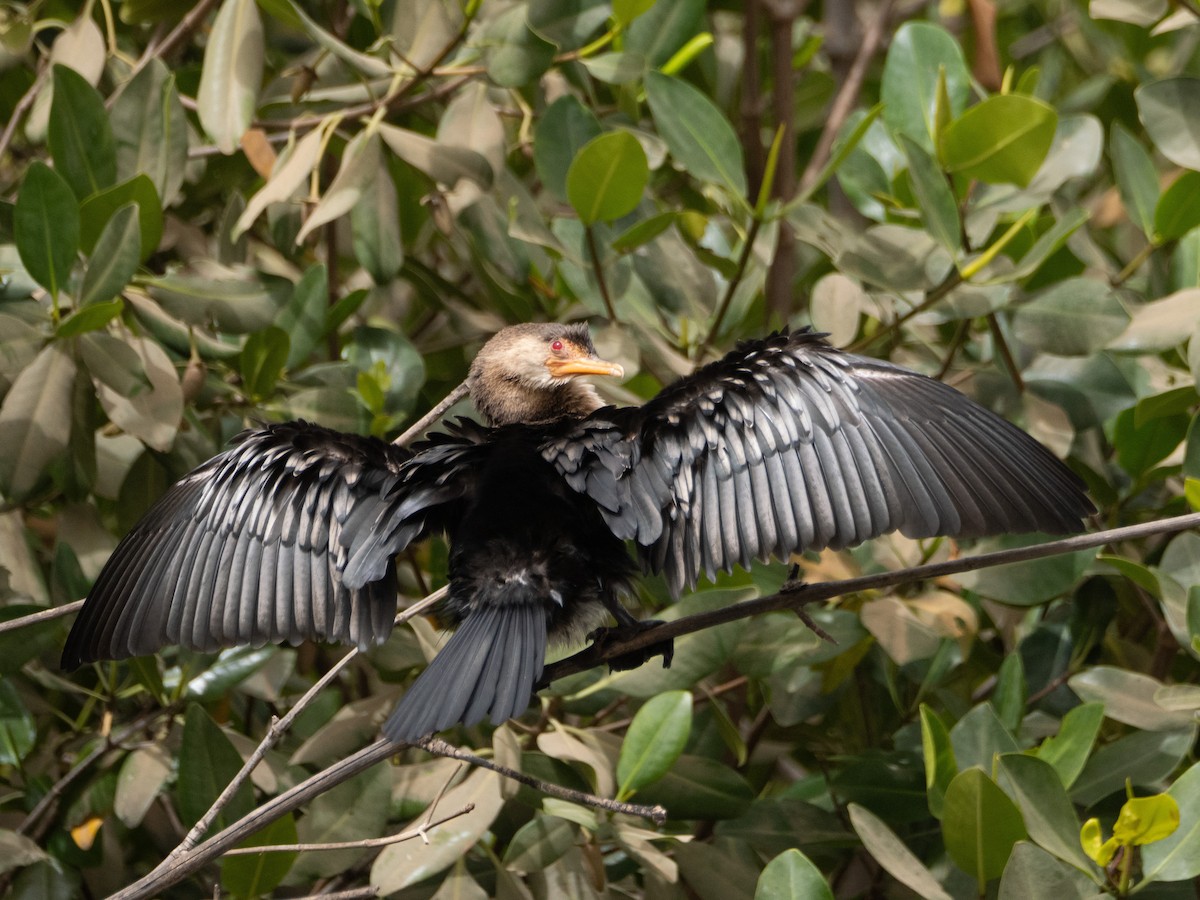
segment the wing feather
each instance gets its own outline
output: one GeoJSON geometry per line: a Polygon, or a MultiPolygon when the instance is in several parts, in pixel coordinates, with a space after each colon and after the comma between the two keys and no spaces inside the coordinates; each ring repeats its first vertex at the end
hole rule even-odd
{"type": "Polygon", "coordinates": [[[542,452],[573,488],[594,498],[614,535],[636,541],[645,566],[664,573],[674,593],[698,577],[767,556],[784,557],[801,550],[848,546],[896,529],[910,536],[971,536],[1024,531],[1068,532],[1080,530],[1083,518],[1094,511],[1079,478],[1028,435],[948,386],[894,365],[841,352],[807,329],[743,344],[724,358],[669,386],[642,408],[604,409],[543,442],[542,452]]]}

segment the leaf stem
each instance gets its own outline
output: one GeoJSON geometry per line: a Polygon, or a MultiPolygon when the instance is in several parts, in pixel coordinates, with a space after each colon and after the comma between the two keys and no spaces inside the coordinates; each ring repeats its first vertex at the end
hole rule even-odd
{"type": "Polygon", "coordinates": [[[604,273],[594,232],[592,225],[588,224],[585,228],[585,237],[592,263],[594,275],[610,322],[614,323],[618,321],[617,316],[604,273]]]}

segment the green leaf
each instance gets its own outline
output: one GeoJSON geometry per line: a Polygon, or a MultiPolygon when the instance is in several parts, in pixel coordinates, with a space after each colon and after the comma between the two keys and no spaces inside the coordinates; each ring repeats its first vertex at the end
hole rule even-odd
{"type": "Polygon", "coordinates": [[[1039,100],[1024,95],[1008,94],[989,97],[954,120],[943,132],[938,149],[940,158],[947,171],[990,183],[1012,183],[1022,187],[1028,186],[1044,160],[1054,139],[1058,117],[1054,108],[1039,100]]]}
{"type": "Polygon", "coordinates": [[[1135,477],[1145,474],[1148,470],[1171,454],[1185,439],[1190,420],[1186,414],[1157,417],[1138,425],[1136,421],[1136,408],[1130,408],[1119,414],[1113,427],[1112,441],[1117,450],[1117,460],[1127,473],[1135,477]]]}
{"type": "Polygon", "coordinates": [[[145,261],[157,248],[163,234],[163,221],[162,206],[152,181],[143,173],[90,197],[81,204],[79,214],[81,222],[80,243],[86,253],[92,253],[106,225],[119,209],[130,203],[137,204],[140,235],[140,260],[145,261]]]}
{"type": "Polygon", "coordinates": [[[1125,788],[1126,779],[1132,778],[1135,785],[1154,786],[1158,780],[1167,777],[1185,757],[1195,739],[1195,727],[1173,732],[1134,732],[1100,748],[1091,756],[1070,792],[1074,802],[1089,805],[1125,788]]]}
{"type": "Polygon", "coordinates": [[[0,445],[5,449],[0,455],[0,490],[6,498],[22,498],[34,488],[43,471],[66,451],[71,433],[71,405],[77,370],[75,362],[66,345],[54,342],[42,348],[33,361],[17,375],[0,406],[0,445]]]}
{"type": "Polygon", "coordinates": [[[618,798],[626,799],[641,788],[656,781],[667,773],[681,754],[691,730],[692,716],[692,697],[687,691],[671,691],[654,697],[640,708],[627,730],[618,761],[617,776],[619,784],[618,798]]]}
{"type": "Polygon", "coordinates": [[[564,855],[575,843],[579,828],[573,823],[559,817],[539,814],[518,830],[505,850],[503,860],[506,868],[520,874],[526,874],[543,870],[564,855]]]}
{"type": "Polygon", "coordinates": [[[328,310],[328,274],[324,263],[313,263],[296,284],[289,302],[280,312],[275,323],[288,334],[289,348],[286,364],[289,369],[294,369],[307,360],[326,333],[326,321],[328,310]]]}
{"type": "Polygon", "coordinates": [[[60,323],[55,330],[55,336],[60,339],[72,337],[102,328],[121,314],[124,308],[124,302],[119,298],[110,301],[93,303],[78,310],[60,323]]]}
{"type": "Polygon", "coordinates": [[[1160,198],[1154,211],[1154,228],[1157,238],[1164,241],[1177,240],[1196,227],[1200,225],[1200,172],[1186,172],[1169,186],[1160,198]]]}
{"type": "Polygon", "coordinates": [[[1143,730],[1166,731],[1186,728],[1194,719],[1188,712],[1166,710],[1156,702],[1155,695],[1163,684],[1150,676],[1113,666],[1098,665],[1072,676],[1067,685],[1084,701],[1103,703],[1106,717],[1143,730]]]}
{"type": "Polygon", "coordinates": [[[203,325],[215,320],[221,330],[233,333],[247,333],[258,330],[272,323],[278,313],[279,305],[277,299],[259,282],[239,279],[205,278],[187,275],[167,275],[145,280],[149,293],[167,313],[183,321],[196,325],[203,325]]]}
{"type": "Polygon", "coordinates": [[[1019,810],[1009,797],[979,768],[972,768],[958,774],[947,789],[942,821],[942,834],[947,853],[956,864],[975,879],[982,892],[987,882],[1002,873],[1015,844],[1028,836],[1019,810]]]}
{"type": "MultiPolygon", "coordinates": [[[[294,852],[273,852],[268,853],[232,856],[223,856],[220,862],[222,888],[236,897],[258,897],[271,894],[288,873],[298,855],[294,852]]],[[[271,822],[251,835],[237,846],[243,848],[270,845],[294,844],[298,841],[296,823],[291,813],[271,822]]]]}
{"type": "Polygon", "coordinates": [[[1174,163],[1189,169],[1200,170],[1200,77],[1174,77],[1142,85],[1135,90],[1134,95],[1140,117],[1156,149],[1174,163]]]}
{"type": "Polygon", "coordinates": [[[1018,842],[1006,866],[999,885],[997,900],[1029,900],[1036,897],[1052,897],[1056,900],[1097,900],[1099,895],[1095,884],[1076,869],[1060,861],[1036,845],[1025,842],[1018,842]]]}
{"type": "Polygon", "coordinates": [[[424,173],[439,183],[452,188],[463,178],[489,190],[495,177],[491,165],[482,154],[466,147],[446,145],[419,133],[385,124],[379,126],[379,134],[397,156],[424,173]]]}
{"type": "Polygon", "coordinates": [[[1115,179],[1128,216],[1142,231],[1147,238],[1153,236],[1155,212],[1159,196],[1159,180],[1151,158],[1141,143],[1117,120],[1112,127],[1109,148],[1115,179]]]}
{"type": "Polygon", "coordinates": [[[615,131],[594,138],[581,148],[568,170],[566,185],[568,199],[584,223],[590,226],[599,221],[611,221],[622,217],[633,211],[641,200],[649,175],[647,159],[639,141],[627,132],[615,131]]]}
{"type": "Polygon", "coordinates": [[[899,134],[898,141],[908,161],[910,181],[927,230],[953,255],[962,245],[961,224],[954,195],[946,178],[934,159],[916,141],[904,134],[899,134]]]}
{"type": "Polygon", "coordinates": [[[256,399],[266,398],[272,393],[288,359],[290,343],[288,333],[276,326],[270,326],[265,329],[252,333],[247,339],[241,351],[240,366],[245,390],[250,397],[256,399]]]}
{"type": "MultiPolygon", "coordinates": [[[[176,784],[179,814],[185,825],[191,827],[202,817],[242,766],[242,759],[222,730],[198,704],[193,703],[187,708],[179,754],[178,780],[176,784]]],[[[220,829],[249,813],[254,805],[253,793],[248,782],[241,785],[216,819],[215,828],[220,829]]]]}
{"type": "Polygon", "coordinates": [[[927,22],[905,22],[892,38],[885,63],[881,88],[884,121],[894,133],[903,134],[914,140],[928,153],[935,153],[934,136],[938,104],[938,82],[944,79],[945,91],[952,113],[957,116],[965,106],[970,90],[970,76],[959,43],[944,29],[927,22]]]}
{"type": "Polygon", "coordinates": [[[523,5],[510,8],[493,19],[481,30],[479,40],[483,48],[483,57],[488,76],[498,85],[509,88],[521,87],[537,80],[553,63],[556,46],[533,31],[527,23],[528,7],[523,5]]]}
{"type": "MultiPolygon", "coordinates": [[[[1096,551],[1086,550],[1045,559],[994,567],[976,572],[964,573],[961,581],[971,590],[1013,606],[1027,607],[1040,604],[1071,589],[1087,569],[1096,551]]],[[[1026,535],[1000,537],[983,542],[975,548],[980,552],[1030,545],[1038,540],[1026,535]]]]}
{"type": "Polygon", "coordinates": [[[997,682],[992,701],[997,716],[1005,728],[1011,733],[1016,733],[1019,729],[1024,716],[1027,686],[1023,662],[1020,654],[1012,653],[1004,657],[997,675],[997,682]]]}
{"type": "Polygon", "coordinates": [[[592,111],[586,107],[572,94],[566,94],[549,106],[538,122],[534,131],[533,156],[538,175],[548,190],[561,200],[567,200],[567,171],[584,145],[602,133],[602,128],[592,111]]]}
{"type": "Polygon", "coordinates": [[[1087,210],[1074,208],[1067,212],[1048,229],[1040,235],[1031,247],[1017,262],[1013,269],[996,281],[1014,281],[1023,279],[1035,273],[1042,264],[1066,244],[1068,238],[1088,220],[1089,214],[1087,210]]]}
{"type": "Polygon", "coordinates": [[[945,790],[958,771],[950,736],[942,720],[933,709],[922,703],[920,709],[921,732],[928,806],[930,812],[936,819],[941,817],[944,801],[945,790]]]}
{"type": "Polygon", "coordinates": [[[136,272],[139,260],[140,242],[138,207],[134,204],[126,204],[118,209],[107,222],[96,243],[95,248],[89,259],[80,290],[80,305],[86,306],[111,300],[120,294],[136,272]]]}
{"type": "Polygon", "coordinates": [[[371,181],[371,188],[351,212],[351,221],[354,256],[368,273],[377,285],[387,284],[399,273],[404,261],[404,248],[396,186],[386,164],[382,160],[371,181]]]}
{"type": "Polygon", "coordinates": [[[0,765],[20,766],[27,755],[33,748],[36,742],[37,730],[33,717],[25,707],[11,680],[0,680],[0,765]]]}
{"type": "Polygon", "coordinates": [[[759,876],[754,895],[755,900],[833,900],[834,895],[820,870],[800,850],[793,848],[781,853],[770,861],[759,876]]]}
{"type": "MultiPolygon", "coordinates": [[[[390,803],[391,778],[385,767],[373,767],[336,786],[313,800],[307,813],[298,824],[298,839],[305,843],[332,843],[374,838],[382,835],[387,820],[390,803]]],[[[293,877],[326,877],[342,872],[364,857],[361,849],[350,848],[313,854],[304,854],[294,867],[293,877]]],[[[445,811],[452,811],[459,806],[448,806],[445,811]]]]}
{"type": "Polygon", "coordinates": [[[623,28],[628,27],[633,21],[647,12],[655,5],[655,0],[613,0],[612,9],[612,14],[614,22],[623,28]]]}
{"type": "Polygon", "coordinates": [[[369,129],[360,132],[346,145],[337,174],[320,200],[311,211],[295,237],[295,243],[300,244],[315,230],[349,213],[362,202],[363,197],[373,190],[374,182],[381,174],[382,153],[381,142],[377,133],[369,129]]]}
{"type": "Polygon", "coordinates": [[[262,25],[255,0],[224,0],[208,36],[196,99],[200,123],[222,153],[231,154],[237,150],[240,140],[252,121],[263,76],[264,47],[262,25]]]}
{"type": "Polygon", "coordinates": [[[75,196],[66,182],[60,175],[40,161],[34,161],[27,170],[13,213],[13,225],[15,241],[22,264],[32,278],[55,298],[65,285],[79,248],[80,232],[80,216],[75,196]]]}
{"type": "Polygon", "coordinates": [[[55,64],[53,68],[53,98],[49,119],[48,142],[58,172],[62,175],[80,200],[111,186],[116,181],[116,159],[113,136],[103,99],[93,86],[76,71],[66,66],[55,64]]]}
{"type": "Polygon", "coordinates": [[[643,787],[638,794],[639,803],[658,804],[670,810],[672,818],[687,820],[733,819],[745,814],[754,798],[756,792],[741,774],[726,764],[708,757],[684,754],[680,756],[663,777],[654,783],[643,787]]]}
{"type": "Polygon", "coordinates": [[[1039,758],[1019,753],[1010,753],[1000,757],[1000,779],[1009,796],[1017,803],[1031,840],[1060,859],[1089,874],[1099,885],[1103,877],[1093,869],[1079,842],[1080,823],[1060,778],[1052,766],[1039,758]]]}
{"type": "Polygon", "coordinates": [[[1142,851],[1143,878],[1147,881],[1181,881],[1193,879],[1200,875],[1200,763],[1194,763],[1172,784],[1167,793],[1176,802],[1180,815],[1179,827],[1171,835],[1144,847],[1142,851]]]}
{"type": "Polygon", "coordinates": [[[851,823],[867,851],[892,877],[926,900],[950,900],[950,896],[930,871],[885,823],[859,804],[850,803],[848,809],[851,823]]]}
{"type": "Polygon", "coordinates": [[[973,766],[988,771],[992,770],[994,758],[1000,754],[1016,752],[1019,748],[1015,740],[997,716],[990,703],[985,702],[977,705],[967,712],[950,730],[950,737],[954,750],[954,756],[960,769],[965,770],[973,766]]]}
{"type": "Polygon", "coordinates": [[[629,252],[652,241],[670,227],[678,219],[678,213],[671,211],[654,215],[638,222],[631,226],[611,241],[610,248],[616,252],[623,253],[629,252]]]}
{"type": "Polygon", "coordinates": [[[1094,353],[1119,336],[1126,328],[1130,319],[1117,294],[1107,285],[1094,279],[1078,277],[1060,281],[1018,309],[1014,318],[1014,331],[1018,339],[1032,347],[1059,355],[1082,356],[1094,353]]]}
{"type": "Polygon", "coordinates": [[[740,201],[744,201],[747,190],[741,146],[733,127],[707,96],[686,82],[651,71],[646,78],[647,99],[660,135],[666,141],[669,151],[681,168],[699,180],[724,186],[740,201]]]}
{"type": "Polygon", "coordinates": [[[652,67],[660,67],[673,57],[675,53],[705,27],[705,0],[669,0],[669,2],[658,2],[647,12],[635,20],[629,27],[625,36],[625,50],[641,54],[652,67]]]}
{"type": "Polygon", "coordinates": [[[125,181],[143,173],[150,178],[163,205],[169,207],[178,195],[183,184],[188,157],[188,125],[185,111],[176,88],[175,76],[159,58],[153,58],[122,88],[112,107],[110,118],[115,139],[117,177],[125,181]]]}
{"type": "Polygon", "coordinates": [[[1037,751],[1037,756],[1054,767],[1064,788],[1070,788],[1083,770],[1090,754],[1104,717],[1104,706],[1100,703],[1084,703],[1071,710],[1063,717],[1057,735],[1045,739],[1037,751]]]}

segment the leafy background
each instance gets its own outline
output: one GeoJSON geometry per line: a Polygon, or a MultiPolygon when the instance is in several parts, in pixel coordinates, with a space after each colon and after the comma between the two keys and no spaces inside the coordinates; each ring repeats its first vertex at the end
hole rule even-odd
{"type": "MultiPolygon", "coordinates": [[[[1200,377],[1200,10],[1189,0],[981,0],[824,2],[655,0],[199,0],[0,3],[0,620],[79,599],[116,541],[163,490],[252,420],[298,417],[390,437],[457,385],[481,340],[507,322],[592,318],[601,350],[634,373],[608,396],[633,403],[741,338],[811,322],[842,344],[939,376],[1020,423],[1085,477],[1107,527],[1185,513],[1200,469],[1197,382],[1200,377]]],[[[173,897],[358,890],[412,897],[1093,897],[1106,893],[1193,898],[1200,867],[1200,770],[1195,764],[1200,618],[1200,537],[1184,532],[883,592],[846,595],[814,617],[838,642],[825,644],[789,612],[729,623],[681,640],[673,669],[586,673],[557,683],[519,723],[451,731],[451,741],[565,787],[667,807],[666,826],[583,807],[414,750],[358,775],[269,826],[259,842],[362,840],[418,822],[453,777],[438,811],[475,807],[419,839],[387,848],[223,858],[171,889],[173,897]]],[[[11,897],[101,896],[132,882],[168,855],[265,731],[342,651],[312,646],[162,656],[63,674],[56,663],[67,625],[59,619],[0,633],[0,880],[11,897]]],[[[419,618],[325,687],[221,813],[226,824],[366,743],[438,638],[419,618]]],[[[812,581],[957,555],[954,542],[893,539],[799,561],[812,581]]],[[[785,573],[779,565],[723,578],[670,607],[661,583],[644,582],[641,605],[668,619],[776,589],[785,573]]],[[[403,593],[414,600],[444,582],[446,547],[436,540],[402,560],[403,593]]]]}

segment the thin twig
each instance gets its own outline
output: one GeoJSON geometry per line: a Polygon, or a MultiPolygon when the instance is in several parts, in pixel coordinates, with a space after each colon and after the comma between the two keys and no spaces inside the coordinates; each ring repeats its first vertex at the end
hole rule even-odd
{"type": "Polygon", "coordinates": [[[461,760],[476,766],[488,769],[551,796],[594,808],[648,819],[660,825],[666,822],[667,812],[663,807],[634,804],[603,798],[584,792],[566,788],[506,767],[453,746],[436,737],[427,737],[414,744],[434,755],[461,760]]]}
{"type": "Polygon", "coordinates": [[[459,809],[437,820],[423,823],[419,826],[396,834],[374,838],[340,842],[283,844],[236,848],[226,851],[224,857],[277,852],[298,852],[377,848],[418,838],[422,838],[427,844],[426,831],[473,811],[475,807],[473,803],[469,803],[459,809]]]}
{"type": "Polygon", "coordinates": [[[84,600],[79,600],[60,606],[47,609],[0,623],[0,634],[74,614],[82,607],[84,600]]]}
{"type": "Polygon", "coordinates": [[[997,316],[993,313],[989,313],[986,318],[997,349],[1003,359],[1017,390],[1019,394],[1023,394],[1025,390],[1025,384],[1016,361],[1000,326],[997,316]]]}
{"type": "Polygon", "coordinates": [[[40,70],[34,81],[14,106],[9,120],[0,134],[0,160],[4,156],[19,124],[22,119],[32,106],[45,83],[50,70],[44,59],[40,70]]]}
{"type": "Polygon", "coordinates": [[[719,329],[730,306],[735,292],[743,277],[761,225],[761,218],[756,214],[752,219],[737,265],[733,278],[727,283],[725,292],[720,302],[712,323],[705,337],[697,348],[696,358],[701,359],[704,353],[717,337],[719,329]]]}
{"type": "Polygon", "coordinates": [[[846,349],[852,352],[860,352],[866,347],[877,341],[898,331],[901,326],[915,316],[933,306],[965,281],[959,269],[955,266],[940,283],[927,292],[923,301],[891,321],[886,326],[856,342],[846,349]]]}
{"type": "Polygon", "coordinates": [[[1116,542],[1181,531],[1200,526],[1200,512],[1157,521],[1074,536],[1037,545],[1015,548],[887,572],[816,584],[806,584],[761,598],[742,602],[660,624],[623,638],[613,638],[600,645],[596,644],[546,667],[540,685],[545,686],[558,679],[602,665],[610,660],[668,640],[765,612],[792,609],[846,594],[889,587],[912,581],[939,577],[1093,548],[1116,542]]]}
{"type": "MultiPolygon", "coordinates": [[[[175,849],[169,854],[168,859],[176,858],[189,852],[193,849],[264,757],[282,738],[296,718],[318,695],[360,652],[355,647],[342,657],[316,682],[305,693],[282,718],[273,717],[267,732],[236,775],[226,786],[208,810],[193,827],[175,849]]],[[[394,627],[422,613],[444,597],[448,589],[444,587],[408,607],[395,617],[394,627]]]]}
{"type": "Polygon", "coordinates": [[[804,192],[812,185],[830,158],[833,145],[839,131],[855,104],[861,91],[867,69],[881,43],[891,17],[894,0],[885,0],[864,36],[862,43],[842,85],[831,106],[820,136],[800,181],[800,192],[804,192]]]}
{"type": "Polygon", "coordinates": [[[594,275],[610,322],[618,322],[614,306],[608,287],[594,234],[594,228],[590,224],[585,226],[585,236],[587,245],[592,262],[594,275]]]}
{"type": "Polygon", "coordinates": [[[393,444],[405,446],[418,437],[433,423],[441,419],[447,410],[469,394],[468,382],[465,380],[457,386],[441,401],[394,440],[393,444]]]}

